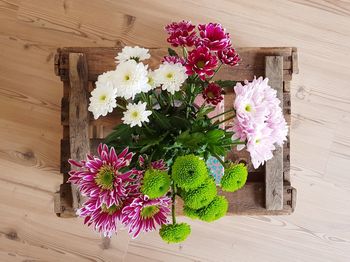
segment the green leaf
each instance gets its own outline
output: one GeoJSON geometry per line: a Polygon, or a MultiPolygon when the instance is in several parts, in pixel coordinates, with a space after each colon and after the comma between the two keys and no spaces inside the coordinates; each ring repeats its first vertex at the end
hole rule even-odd
{"type": "Polygon", "coordinates": [[[169,129],[171,126],[170,120],[164,115],[163,114],[158,112],[155,110],[153,110],[152,113],[152,115],[154,119],[159,126],[164,129],[169,129]]]}
{"type": "Polygon", "coordinates": [[[119,124],[119,125],[115,127],[113,131],[106,137],[105,142],[105,143],[109,144],[119,140],[127,140],[129,137],[131,140],[132,129],[129,125],[123,124],[119,124]]]}
{"type": "Polygon", "coordinates": [[[218,80],[214,82],[219,85],[223,88],[230,88],[234,89],[232,88],[236,85],[237,81],[227,80],[218,80]]]}
{"type": "Polygon", "coordinates": [[[178,58],[178,55],[174,49],[170,48],[168,48],[168,52],[170,56],[177,56],[178,58]]]}
{"type": "Polygon", "coordinates": [[[205,116],[211,112],[215,110],[215,107],[209,106],[207,106],[203,108],[197,112],[197,118],[201,118],[205,116]]]}
{"type": "Polygon", "coordinates": [[[225,131],[220,129],[213,129],[215,130],[211,130],[206,133],[206,137],[208,141],[208,143],[216,143],[218,142],[225,137],[225,131]]]}

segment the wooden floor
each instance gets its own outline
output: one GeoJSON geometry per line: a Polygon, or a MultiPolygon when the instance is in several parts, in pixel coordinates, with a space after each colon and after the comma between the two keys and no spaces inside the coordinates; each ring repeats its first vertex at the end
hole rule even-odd
{"type": "Polygon", "coordinates": [[[350,0],[339,1],[323,0],[256,1],[252,0],[239,1],[217,0],[146,1],[48,0],[44,1],[26,0],[1,0],[0,5],[0,207],[0,261],[212,261],[216,262],[227,261],[350,261],[350,36],[350,0]],[[195,23],[213,21],[221,22],[231,32],[235,46],[298,46],[300,74],[295,77],[292,87],[292,110],[291,145],[292,183],[298,190],[297,209],[291,217],[230,217],[211,224],[192,222],[193,235],[182,245],[168,245],[163,243],[156,233],[142,236],[130,242],[126,232],[122,231],[108,243],[82,225],[81,219],[61,219],[56,217],[53,211],[53,193],[57,190],[62,179],[59,173],[59,144],[61,135],[60,116],[61,82],[53,73],[53,57],[57,47],[68,46],[114,46],[120,44],[139,45],[147,47],[158,47],[166,45],[163,26],[172,20],[190,19],[195,23]]]}

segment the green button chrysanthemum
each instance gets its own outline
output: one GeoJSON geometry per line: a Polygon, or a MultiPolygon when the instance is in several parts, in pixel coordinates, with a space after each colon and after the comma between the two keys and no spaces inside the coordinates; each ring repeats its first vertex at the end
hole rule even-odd
{"type": "Polygon", "coordinates": [[[247,167],[242,163],[238,164],[234,164],[229,167],[229,168],[225,169],[224,175],[222,178],[221,182],[221,186],[223,191],[232,192],[236,191],[239,189],[243,187],[246,182],[248,174],[247,167]]]}
{"type": "Polygon", "coordinates": [[[185,206],[184,205],[183,210],[184,215],[192,219],[197,219],[199,218],[197,212],[197,210],[189,208],[190,207],[185,206]]]}
{"type": "Polygon", "coordinates": [[[172,170],[172,177],[176,184],[181,188],[187,191],[188,190],[196,188],[201,185],[208,176],[208,172],[207,167],[205,163],[202,159],[197,156],[190,154],[192,155],[181,156],[177,157],[173,165],[172,170]]]}
{"type": "Polygon", "coordinates": [[[209,205],[202,208],[198,210],[196,210],[196,214],[197,214],[199,219],[207,222],[211,222],[216,220],[222,217],[227,213],[228,207],[228,203],[227,199],[223,196],[216,196],[212,202],[209,205]]]}
{"type": "Polygon", "coordinates": [[[163,225],[159,231],[159,233],[161,237],[165,242],[172,243],[178,243],[183,241],[190,235],[191,231],[190,225],[189,225],[185,223],[180,223],[178,224],[173,224],[163,225]]]}
{"type": "Polygon", "coordinates": [[[145,172],[144,177],[142,182],[141,191],[144,195],[146,195],[151,199],[157,198],[162,196],[168,192],[170,185],[170,178],[166,171],[158,170],[154,169],[150,169],[145,172]]]}
{"type": "Polygon", "coordinates": [[[199,209],[209,204],[214,198],[217,194],[216,184],[215,183],[212,177],[208,177],[204,182],[203,184],[196,188],[188,191],[183,194],[183,196],[184,204],[188,207],[192,209],[199,209]]]}

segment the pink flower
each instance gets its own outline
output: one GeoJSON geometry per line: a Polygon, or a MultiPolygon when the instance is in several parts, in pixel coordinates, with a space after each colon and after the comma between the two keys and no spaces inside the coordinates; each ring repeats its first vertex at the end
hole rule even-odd
{"type": "MultiPolygon", "coordinates": [[[[168,166],[167,165],[164,161],[165,160],[161,159],[156,161],[151,162],[151,167],[154,169],[161,170],[165,171],[168,170],[168,166]]],[[[140,167],[145,168],[145,161],[144,157],[140,155],[138,160],[139,162],[140,167]]]]}
{"type": "Polygon", "coordinates": [[[100,202],[97,196],[93,198],[89,198],[77,212],[80,217],[85,217],[84,224],[87,224],[88,226],[92,225],[97,232],[102,233],[106,237],[111,237],[114,232],[117,232],[117,225],[118,221],[121,221],[122,217],[122,210],[125,206],[125,202],[120,202],[119,206],[114,204],[108,208],[106,204],[100,205],[100,202]]]}
{"type": "Polygon", "coordinates": [[[171,199],[168,197],[162,197],[155,199],[149,199],[147,195],[142,195],[135,199],[130,205],[125,207],[122,212],[123,216],[122,223],[129,226],[129,233],[134,239],[138,236],[141,231],[147,232],[155,230],[157,224],[160,226],[169,223],[167,217],[170,213],[170,209],[171,199]]]}
{"type": "Polygon", "coordinates": [[[208,24],[202,24],[198,26],[199,32],[201,38],[198,42],[199,44],[207,46],[210,50],[214,51],[218,51],[222,50],[231,45],[229,34],[225,32],[225,30],[222,26],[221,24],[215,23],[210,23],[208,24]]]}
{"type": "Polygon", "coordinates": [[[212,105],[216,105],[222,101],[223,99],[223,90],[218,84],[214,83],[209,83],[208,85],[203,91],[202,95],[206,102],[212,104],[212,105]]]}
{"type": "Polygon", "coordinates": [[[200,46],[195,49],[189,52],[188,59],[186,66],[187,71],[185,72],[189,75],[198,74],[198,75],[204,82],[206,77],[211,77],[213,76],[215,72],[214,70],[217,65],[217,60],[216,56],[213,56],[208,48],[204,46],[200,46]]]}
{"type": "Polygon", "coordinates": [[[108,208],[114,205],[119,206],[121,202],[140,186],[139,177],[141,172],[134,169],[124,172],[121,171],[122,168],[126,167],[130,164],[133,154],[134,153],[128,152],[128,148],[124,149],[119,155],[117,155],[114,148],[108,149],[107,145],[100,144],[98,148],[98,153],[99,157],[88,155],[87,160],[83,160],[79,162],[74,160],[69,160],[69,163],[74,166],[78,167],[78,169],[69,172],[70,175],[69,182],[77,185],[82,194],[86,195],[92,198],[98,198],[97,201],[98,205],[106,204],[108,208]]]}
{"type": "Polygon", "coordinates": [[[194,32],[195,26],[189,21],[183,21],[185,20],[178,22],[174,22],[166,26],[165,29],[169,35],[170,36],[166,39],[171,45],[175,47],[182,46],[193,46],[197,38],[196,34],[195,30],[194,32]]]}
{"type": "MultiPolygon", "coordinates": [[[[247,145],[247,151],[250,152],[252,162],[255,168],[258,167],[266,161],[272,158],[272,151],[276,149],[274,143],[281,146],[286,139],[288,128],[281,109],[279,100],[276,95],[276,90],[272,89],[268,84],[268,79],[261,77],[250,82],[245,81],[245,86],[238,82],[234,88],[236,96],[234,103],[234,107],[236,111],[236,117],[233,124],[232,131],[236,134],[231,138],[234,140],[246,141],[247,145]]],[[[245,146],[239,146],[238,149],[242,149],[245,146]]]]}
{"type": "Polygon", "coordinates": [[[233,66],[237,65],[240,60],[240,58],[233,48],[229,47],[222,50],[218,51],[218,56],[221,62],[224,64],[228,65],[233,66]]]}
{"type": "Polygon", "coordinates": [[[175,63],[180,63],[181,65],[185,65],[185,61],[182,57],[176,56],[164,56],[162,60],[161,59],[161,63],[167,62],[170,63],[177,64],[175,63]]]}

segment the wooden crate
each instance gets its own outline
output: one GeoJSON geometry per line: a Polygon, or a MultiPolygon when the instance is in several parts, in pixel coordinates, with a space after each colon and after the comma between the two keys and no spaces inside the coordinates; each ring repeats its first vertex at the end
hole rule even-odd
{"type": "MultiPolygon", "coordinates": [[[[61,115],[61,121],[63,128],[63,137],[61,141],[61,166],[60,170],[63,175],[63,183],[55,196],[55,211],[58,216],[65,217],[75,216],[76,211],[81,205],[83,201],[79,192],[75,186],[67,183],[70,166],[67,161],[70,157],[79,160],[85,158],[86,153],[90,152],[95,153],[98,145],[120,121],[121,114],[117,109],[112,113],[97,120],[93,119],[92,114],[87,110],[89,93],[93,88],[98,75],[104,72],[115,68],[114,58],[121,48],[90,48],[70,47],[58,49],[55,59],[55,72],[63,82],[63,93],[61,115]]],[[[225,195],[229,201],[228,215],[280,215],[291,214],[294,210],[296,202],[296,189],[291,186],[290,179],[290,143],[288,135],[288,140],[283,147],[274,152],[274,158],[266,163],[266,165],[256,170],[252,168],[248,152],[232,150],[228,157],[234,161],[244,161],[248,166],[249,172],[248,181],[242,189],[234,193],[220,192],[220,194],[225,195]]],[[[270,85],[277,90],[278,96],[282,102],[284,115],[289,125],[291,120],[290,83],[293,73],[298,73],[297,58],[297,48],[283,47],[276,48],[236,48],[243,61],[236,67],[223,67],[217,78],[237,81],[252,80],[254,76],[268,76],[270,85]]],[[[150,49],[152,57],[149,63],[151,68],[158,66],[160,60],[167,52],[165,48],[150,49]]],[[[225,110],[233,107],[234,92],[226,92],[224,103],[225,110]]],[[[177,211],[181,216],[182,208],[182,202],[180,198],[177,202],[177,211]]]]}

